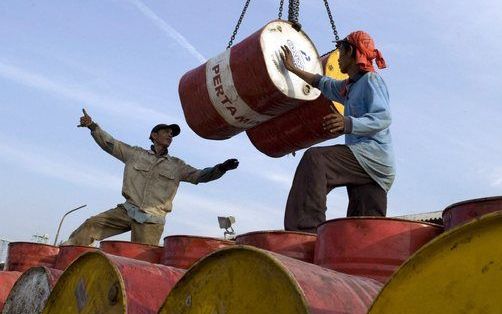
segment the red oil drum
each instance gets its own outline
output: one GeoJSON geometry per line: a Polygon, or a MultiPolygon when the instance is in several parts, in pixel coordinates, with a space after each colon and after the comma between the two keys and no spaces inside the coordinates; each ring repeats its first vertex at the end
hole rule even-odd
{"type": "Polygon", "coordinates": [[[164,246],[160,264],[184,269],[188,269],[190,267],[201,258],[219,249],[236,244],[232,241],[207,237],[192,236],[184,235],[175,235],[173,236],[168,236],[164,238],[164,246]]]}
{"type": "Polygon", "coordinates": [[[158,246],[144,244],[124,241],[100,241],[100,249],[104,252],[110,254],[126,257],[134,259],[141,260],[152,263],[159,263],[162,253],[162,247],[158,246]]]}
{"type": "Polygon", "coordinates": [[[59,250],[59,248],[55,246],[40,243],[20,242],[11,242],[8,246],[8,251],[5,270],[12,271],[18,271],[23,272],[32,267],[40,266],[53,267],[59,250]]]}
{"type": "Polygon", "coordinates": [[[97,247],[82,246],[70,245],[64,245],[59,247],[59,252],[56,259],[54,266],[55,269],[64,270],[75,260],[84,253],[97,250],[97,247]]]}
{"type": "Polygon", "coordinates": [[[0,312],[1,312],[4,306],[6,300],[12,288],[17,280],[21,275],[23,273],[16,271],[0,271],[0,312]]]}
{"type": "Polygon", "coordinates": [[[61,275],[63,271],[46,267],[32,267],[21,275],[11,290],[4,307],[2,314],[18,314],[41,313],[45,305],[50,293],[61,275]]]}
{"type": "Polygon", "coordinates": [[[497,197],[480,198],[456,203],[447,207],[443,212],[442,217],[444,226],[446,230],[459,226],[488,213],[502,210],[502,196],[495,196],[497,197]]]}
{"type": "Polygon", "coordinates": [[[246,39],[200,66],[188,72],[180,79],[179,94],[187,123],[199,136],[209,139],[226,139],[294,108],[304,101],[316,99],[320,94],[318,90],[311,87],[298,77],[285,69],[279,55],[281,45],[287,45],[293,53],[295,63],[299,68],[312,73],[321,73],[322,69],[315,46],[305,33],[294,30],[291,23],[280,19],[269,23],[246,39]]]}
{"type": "Polygon", "coordinates": [[[171,289],[183,274],[184,270],[171,267],[104,253],[97,251],[83,254],[65,270],[50,295],[43,313],[133,313],[152,314],[157,313],[163,301],[171,289]]]}
{"type": "MultiPolygon", "coordinates": [[[[332,102],[322,95],[314,101],[306,101],[296,108],[252,128],[246,131],[248,137],[254,146],[261,152],[271,157],[280,157],[314,145],[333,138],[333,135],[323,129],[322,125],[324,117],[333,112],[334,108],[343,114],[343,107],[341,104],[332,102]]],[[[347,75],[340,72],[338,64],[339,53],[336,49],[334,52],[321,59],[326,75],[341,80],[347,78],[347,75]]]]}
{"type": "Polygon", "coordinates": [[[340,313],[365,314],[381,288],[381,283],[371,279],[337,272],[274,253],[247,246],[238,246],[218,251],[206,257],[192,267],[175,286],[167,297],[159,312],[163,314],[172,313],[268,313],[280,314],[299,313],[323,314],[340,313]]]}
{"type": "Polygon", "coordinates": [[[259,231],[257,232],[251,232],[237,236],[236,240],[236,244],[245,245],[249,245],[277,253],[306,262],[313,263],[315,245],[317,236],[313,234],[309,233],[286,231],[259,231]]]}
{"type": "Polygon", "coordinates": [[[425,244],[443,232],[442,226],[434,224],[389,218],[371,217],[354,217],[330,220],[318,226],[318,237],[316,245],[314,263],[321,266],[345,273],[368,277],[384,283],[390,278],[396,269],[416,251],[425,244]]]}

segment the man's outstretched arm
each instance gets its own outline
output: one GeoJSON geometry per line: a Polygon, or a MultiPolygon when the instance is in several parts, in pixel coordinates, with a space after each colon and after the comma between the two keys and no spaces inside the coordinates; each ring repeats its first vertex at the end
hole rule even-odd
{"type": "Polygon", "coordinates": [[[91,134],[94,139],[99,146],[104,150],[121,161],[126,162],[134,153],[134,149],[129,145],[115,139],[109,134],[100,128],[92,119],[87,113],[85,109],[82,109],[83,115],[80,119],[80,125],[77,127],[86,127],[91,130],[91,134]]]}
{"type": "Polygon", "coordinates": [[[189,182],[194,184],[203,183],[211,181],[218,179],[224,175],[227,171],[235,169],[238,167],[239,163],[237,159],[229,159],[224,162],[213,167],[210,167],[200,170],[186,164],[183,164],[181,172],[181,181],[189,182]]]}

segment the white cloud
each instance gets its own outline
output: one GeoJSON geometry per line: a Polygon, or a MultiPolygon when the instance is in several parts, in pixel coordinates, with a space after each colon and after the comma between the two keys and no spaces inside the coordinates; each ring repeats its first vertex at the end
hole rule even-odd
{"type": "Polygon", "coordinates": [[[51,94],[78,102],[82,106],[98,108],[123,117],[147,120],[154,116],[160,120],[171,121],[176,121],[178,120],[163,113],[140,104],[105,95],[101,95],[64,82],[59,82],[41,74],[31,72],[25,69],[0,61],[0,77],[22,84],[26,86],[35,88],[51,94]]]}
{"type": "Polygon", "coordinates": [[[166,34],[177,42],[181,46],[186,49],[189,53],[202,63],[206,62],[206,58],[180,33],[171,26],[164,20],[156,14],[148,7],[145,4],[138,0],[127,0],[132,4],[146,17],[156,26],[166,34]]]}

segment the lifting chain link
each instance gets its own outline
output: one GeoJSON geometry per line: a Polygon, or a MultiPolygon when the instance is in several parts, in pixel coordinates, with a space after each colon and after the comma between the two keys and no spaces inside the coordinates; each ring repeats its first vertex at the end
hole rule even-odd
{"type": "Polygon", "coordinates": [[[292,22],[294,30],[300,31],[301,29],[301,24],[298,22],[299,14],[300,0],[289,0],[288,21],[292,22]]]}
{"type": "MultiPolygon", "coordinates": [[[[333,32],[333,33],[335,37],[335,41],[339,41],[339,37],[333,17],[330,9],[329,6],[328,0],[324,0],[324,4],[326,8],[326,9],[330,22],[333,32]]],[[[331,54],[332,52],[336,50],[336,48],[335,48],[319,57],[322,58],[327,55],[331,54]]]]}
{"type": "Polygon", "coordinates": [[[233,32],[226,49],[229,49],[232,45],[241,23],[243,19],[250,2],[250,0],[246,0],[246,2],[240,16],[233,32]]]}
{"type": "Polygon", "coordinates": [[[282,19],[283,10],[284,0],[280,0],[279,10],[278,17],[279,20],[282,19]]]}

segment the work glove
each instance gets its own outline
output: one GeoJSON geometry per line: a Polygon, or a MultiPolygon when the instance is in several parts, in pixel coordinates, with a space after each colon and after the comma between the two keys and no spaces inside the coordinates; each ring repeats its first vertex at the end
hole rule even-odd
{"type": "Polygon", "coordinates": [[[237,168],[239,164],[239,161],[236,159],[229,159],[224,162],[218,165],[219,169],[223,171],[225,171],[232,170],[237,168]]]}

